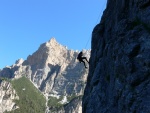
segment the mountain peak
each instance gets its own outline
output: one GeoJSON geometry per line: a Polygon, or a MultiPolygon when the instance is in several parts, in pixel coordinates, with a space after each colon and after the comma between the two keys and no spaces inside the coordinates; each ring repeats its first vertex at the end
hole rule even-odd
{"type": "Polygon", "coordinates": [[[55,38],[53,37],[47,42],[52,43],[56,42],[55,43],[57,42],[55,38]]]}
{"type": "Polygon", "coordinates": [[[58,43],[54,37],[52,37],[49,41],[44,44],[46,47],[50,47],[55,48],[56,46],[60,46],[62,45],[58,43]]]}
{"type": "Polygon", "coordinates": [[[21,59],[19,59],[14,63],[18,66],[20,65],[24,62],[23,58],[19,58],[21,59]]]}

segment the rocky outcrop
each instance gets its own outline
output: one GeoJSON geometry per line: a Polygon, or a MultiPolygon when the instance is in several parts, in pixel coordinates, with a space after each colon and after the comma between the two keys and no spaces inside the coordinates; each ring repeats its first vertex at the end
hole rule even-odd
{"type": "Polygon", "coordinates": [[[82,113],[82,97],[81,96],[79,97],[74,99],[68,104],[64,107],[64,109],[65,113],[82,113]]]}
{"type": "MultiPolygon", "coordinates": [[[[34,54],[28,56],[27,60],[24,61],[23,59],[18,60],[15,64],[9,67],[5,67],[0,73],[0,76],[3,77],[13,78],[16,79],[22,77],[20,76],[25,76],[44,94],[47,99],[47,103],[46,104],[47,108],[46,112],[48,113],[52,110],[58,110],[53,106],[48,107],[48,104],[49,99],[54,97],[57,102],[63,105],[68,105],[67,109],[69,108],[69,104],[72,110],[77,112],[79,107],[80,111],[82,107],[80,103],[81,101],[81,98],[79,104],[76,104],[76,108],[71,106],[73,105],[68,103],[70,102],[69,98],[76,97],[83,95],[84,90],[86,83],[88,73],[88,69],[85,69],[83,64],[82,63],[80,64],[77,60],[77,56],[79,52],[79,51],[68,50],[67,47],[62,45],[57,42],[55,38],[51,38],[48,42],[42,44],[37,51],[33,53],[34,54]],[[64,100],[60,100],[60,98],[64,99],[65,97],[65,102],[64,100]],[[80,107],[77,106],[80,105],[80,107]]],[[[89,60],[90,54],[90,50],[83,50],[83,51],[88,58],[89,60]]]]}
{"type": "Polygon", "coordinates": [[[101,22],[94,29],[92,35],[92,48],[90,62],[90,66],[89,73],[83,99],[83,113],[150,113],[150,20],[150,4],[149,0],[108,0],[106,9],[104,12],[101,22]]]}
{"type": "Polygon", "coordinates": [[[4,81],[0,83],[0,113],[2,113],[6,111],[11,111],[16,109],[19,107],[15,104],[16,103],[12,101],[14,100],[18,100],[19,98],[16,93],[16,92],[12,87],[11,83],[7,81],[4,81]]]}
{"type": "Polygon", "coordinates": [[[11,66],[7,66],[3,68],[0,72],[0,77],[9,78],[16,78],[20,77],[24,74],[29,74],[25,72],[27,71],[24,71],[25,69],[24,70],[25,66],[23,69],[22,64],[24,61],[22,58],[18,60],[15,62],[16,63],[11,66]]]}
{"type": "Polygon", "coordinates": [[[72,100],[62,108],[60,109],[58,109],[54,112],[51,111],[50,113],[82,113],[82,96],[75,98],[72,100]]]}

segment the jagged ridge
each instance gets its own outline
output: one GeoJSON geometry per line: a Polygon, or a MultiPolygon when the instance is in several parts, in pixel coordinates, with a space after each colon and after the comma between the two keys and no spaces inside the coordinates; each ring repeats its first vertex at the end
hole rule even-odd
{"type": "MultiPolygon", "coordinates": [[[[0,73],[0,76],[4,76],[9,78],[13,78],[17,79],[23,76],[25,76],[44,94],[47,99],[47,103],[46,104],[51,108],[47,108],[47,113],[49,112],[49,109],[53,109],[55,111],[59,112],[58,109],[54,108],[58,106],[49,106],[51,105],[48,100],[53,98],[56,102],[60,103],[62,106],[69,102],[71,98],[72,99],[79,96],[82,96],[83,94],[84,89],[88,72],[89,71],[84,68],[84,65],[79,63],[76,59],[77,56],[79,52],[78,51],[68,50],[67,47],[62,45],[57,42],[55,38],[51,38],[48,42],[41,44],[41,45],[38,50],[31,55],[28,56],[27,60],[23,61],[22,59],[18,60],[15,64],[9,67],[4,68],[0,73]],[[62,100],[58,99],[56,98],[62,98],[62,100]]],[[[70,110],[74,111],[79,110],[78,112],[81,112],[81,98],[77,99],[79,100],[73,108],[70,105],[70,110]]],[[[68,112],[69,107],[69,103],[67,106],[60,110],[60,112],[65,112],[66,108],[68,112]]],[[[90,55],[90,50],[86,51],[87,50],[84,50],[88,58],[90,55]]]]}

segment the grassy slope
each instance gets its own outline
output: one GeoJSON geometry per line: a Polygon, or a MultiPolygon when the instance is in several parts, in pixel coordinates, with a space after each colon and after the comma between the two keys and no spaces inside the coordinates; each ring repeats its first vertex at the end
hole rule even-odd
{"type": "Polygon", "coordinates": [[[22,78],[15,80],[12,81],[12,84],[17,93],[19,97],[19,100],[15,100],[16,103],[19,107],[20,108],[14,111],[8,112],[9,113],[44,113],[45,111],[45,106],[46,100],[45,98],[33,85],[26,77],[22,77],[22,78]],[[25,89],[25,90],[22,89],[26,88],[25,89]]]}

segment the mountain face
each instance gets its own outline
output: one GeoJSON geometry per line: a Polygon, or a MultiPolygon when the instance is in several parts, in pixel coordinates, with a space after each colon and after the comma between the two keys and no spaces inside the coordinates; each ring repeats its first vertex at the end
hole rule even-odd
{"type": "MultiPolygon", "coordinates": [[[[78,112],[78,113],[82,112],[82,108],[81,104],[83,99],[78,97],[83,96],[83,93],[85,86],[88,73],[88,69],[85,69],[83,64],[78,62],[76,58],[79,52],[78,51],[68,50],[67,47],[63,46],[57,42],[55,38],[51,38],[49,41],[41,45],[37,51],[31,55],[28,56],[27,60],[24,61],[23,59],[18,60],[15,64],[9,67],[5,67],[0,73],[0,77],[5,77],[10,78],[17,79],[23,76],[25,76],[43,93],[47,100],[46,106],[47,108],[46,113],[48,113],[52,111],[55,112],[55,111],[63,113],[63,112],[67,113],[71,112],[72,113],[78,112]],[[51,102],[55,100],[55,102],[56,106],[51,103],[51,102]]],[[[83,50],[86,56],[89,60],[90,53],[90,50],[83,50]]]]}
{"type": "Polygon", "coordinates": [[[92,33],[92,44],[90,62],[89,74],[87,80],[87,84],[84,92],[83,101],[83,113],[150,113],[150,1],[148,0],[107,0],[107,7],[103,14],[101,21],[94,29],[92,33]]]}

